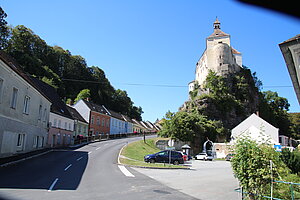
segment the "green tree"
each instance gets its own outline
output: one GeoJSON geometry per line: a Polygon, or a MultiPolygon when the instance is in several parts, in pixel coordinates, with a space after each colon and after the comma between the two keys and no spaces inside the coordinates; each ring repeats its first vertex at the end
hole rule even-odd
{"type": "MultiPolygon", "coordinates": [[[[115,90],[106,77],[103,70],[96,66],[88,67],[85,59],[79,55],[72,55],[70,51],[57,46],[50,46],[30,29],[22,25],[12,28],[12,34],[5,49],[6,52],[13,57],[23,68],[25,72],[33,76],[38,77],[48,84],[56,88],[58,93],[62,99],[75,99],[80,92],[85,89],[89,89],[91,99],[92,97],[94,103],[104,105],[113,110],[129,116],[133,118],[141,119],[142,110],[141,107],[134,106],[134,104],[128,95],[127,92],[119,89],[115,90]]],[[[0,15],[0,19],[6,18],[4,14],[0,15]]]]}
{"type": "Polygon", "coordinates": [[[288,117],[291,123],[290,124],[291,136],[295,139],[300,139],[300,113],[288,113],[288,117]]]}
{"type": "Polygon", "coordinates": [[[77,103],[79,100],[89,98],[91,96],[90,91],[89,89],[84,89],[80,91],[76,98],[74,103],[77,103]]]}
{"type": "Polygon", "coordinates": [[[129,115],[130,117],[139,121],[142,121],[142,116],[141,116],[144,112],[143,113],[142,107],[132,106],[131,110],[130,108],[130,113],[129,115]]]}
{"type": "Polygon", "coordinates": [[[300,152],[298,151],[294,151],[292,152],[288,149],[282,149],[281,158],[285,164],[286,164],[289,169],[291,169],[292,173],[297,174],[299,174],[300,172],[300,152]]]}
{"type": "Polygon", "coordinates": [[[289,104],[287,99],[283,97],[280,97],[277,92],[269,91],[264,91],[264,92],[260,94],[260,105],[259,109],[260,113],[260,116],[274,126],[278,128],[279,128],[279,132],[281,135],[285,135],[290,137],[292,132],[291,127],[291,123],[289,119],[287,111],[289,110],[289,108],[290,104],[289,104]]]}
{"type": "Polygon", "coordinates": [[[0,7],[0,50],[4,49],[7,45],[8,39],[10,35],[10,30],[5,19],[7,16],[7,15],[4,10],[3,10],[1,6],[0,7]]]}
{"type": "Polygon", "coordinates": [[[48,47],[45,41],[38,36],[34,34],[32,30],[22,25],[19,25],[12,29],[12,34],[7,46],[5,49],[6,52],[16,59],[16,60],[23,68],[28,74],[39,76],[43,76],[44,70],[42,66],[47,66],[43,62],[43,60],[47,54],[48,47]]]}
{"type": "Polygon", "coordinates": [[[195,153],[202,151],[203,146],[202,146],[204,142],[208,139],[216,142],[217,135],[223,135],[226,130],[220,121],[216,121],[207,119],[207,117],[196,112],[189,113],[189,112],[180,111],[176,113],[168,112],[166,114],[165,120],[164,120],[162,129],[159,133],[160,136],[166,137],[170,137],[181,141],[190,142],[193,149],[195,153]]]}

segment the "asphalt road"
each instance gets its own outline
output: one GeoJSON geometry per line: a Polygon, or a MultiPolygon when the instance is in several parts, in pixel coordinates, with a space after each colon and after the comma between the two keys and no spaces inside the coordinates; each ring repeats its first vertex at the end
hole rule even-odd
{"type": "Polygon", "coordinates": [[[38,157],[15,164],[0,168],[0,199],[7,200],[55,200],[62,199],[66,200],[70,199],[74,200],[81,199],[79,200],[110,199],[129,199],[133,200],[150,199],[157,199],[188,200],[197,199],[174,189],[169,187],[130,168],[122,168],[123,173],[117,164],[117,157],[120,149],[128,142],[143,138],[126,138],[124,139],[112,140],[101,142],[92,143],[75,150],[66,150],[54,151],[38,157]]]}
{"type": "Polygon", "coordinates": [[[239,187],[238,180],[234,177],[230,162],[226,161],[217,161],[219,160],[209,161],[193,160],[188,163],[192,166],[192,170],[177,170],[174,176],[174,170],[148,169],[138,168],[134,168],[135,170],[148,176],[172,188],[187,194],[201,200],[237,200],[242,199],[241,194],[233,190],[239,187]]]}

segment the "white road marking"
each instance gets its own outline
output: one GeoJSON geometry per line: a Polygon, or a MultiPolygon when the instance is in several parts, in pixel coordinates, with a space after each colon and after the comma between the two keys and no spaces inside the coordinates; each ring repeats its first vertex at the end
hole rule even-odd
{"type": "Polygon", "coordinates": [[[87,153],[90,154],[93,152],[91,151],[89,152],[87,153]]]}
{"type": "Polygon", "coordinates": [[[98,150],[102,147],[98,147],[98,148],[95,149],[98,150]]]}
{"type": "Polygon", "coordinates": [[[66,171],[73,165],[71,164],[67,166],[64,170],[65,171],[66,171]]]}
{"type": "Polygon", "coordinates": [[[84,157],[80,157],[75,161],[78,161],[82,159],[84,157]]]}
{"type": "Polygon", "coordinates": [[[48,190],[48,191],[52,191],[55,185],[59,179],[57,177],[51,185],[49,189],[48,190]]]}
{"type": "Polygon", "coordinates": [[[118,166],[119,168],[124,175],[128,177],[136,177],[134,175],[125,168],[125,166],[119,165],[118,166]]]}
{"type": "Polygon", "coordinates": [[[108,145],[108,143],[107,143],[102,146],[104,146],[108,145]]]}

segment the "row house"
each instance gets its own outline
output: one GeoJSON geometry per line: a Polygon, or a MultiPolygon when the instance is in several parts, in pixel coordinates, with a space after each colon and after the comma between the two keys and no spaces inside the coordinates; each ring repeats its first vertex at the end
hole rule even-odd
{"type": "Polygon", "coordinates": [[[133,129],[134,133],[142,133],[149,132],[148,128],[144,123],[144,122],[136,120],[137,119],[132,119],[133,123],[133,129]]]}
{"type": "Polygon", "coordinates": [[[76,109],[72,107],[67,105],[67,108],[69,112],[74,120],[74,138],[76,138],[80,136],[85,137],[89,136],[88,135],[88,129],[89,125],[87,121],[82,117],[76,109]]]}
{"type": "Polygon", "coordinates": [[[68,109],[64,102],[62,101],[54,88],[47,84],[35,78],[32,79],[35,83],[44,93],[50,100],[52,104],[50,109],[49,126],[50,124],[48,135],[48,141],[47,143],[49,147],[66,146],[70,145],[73,143],[74,121],[74,120],[68,109]]]}
{"type": "Polygon", "coordinates": [[[125,133],[133,133],[133,123],[132,119],[125,115],[122,115],[123,118],[125,122],[125,133]]]}
{"type": "Polygon", "coordinates": [[[140,121],[140,123],[144,128],[146,133],[147,132],[152,132],[152,127],[149,126],[149,124],[143,121],[140,121]]]}
{"type": "Polygon", "coordinates": [[[110,115],[107,109],[103,106],[95,104],[86,100],[81,99],[73,106],[80,114],[89,125],[88,128],[88,135],[91,136],[97,136],[101,134],[105,134],[106,135],[110,133],[110,115]]]}
{"type": "Polygon", "coordinates": [[[148,125],[146,126],[150,128],[150,132],[156,132],[160,130],[160,128],[156,125],[150,122],[151,121],[146,121],[145,124],[148,125]]]}
{"type": "Polygon", "coordinates": [[[31,77],[26,75],[16,61],[4,53],[0,51],[0,157],[5,157],[17,154],[31,151],[42,148],[46,146],[48,128],[48,124],[51,101],[40,89],[33,81],[31,77]]]}
{"type": "Polygon", "coordinates": [[[115,112],[112,110],[108,109],[103,105],[98,105],[89,101],[85,100],[81,99],[83,100],[80,100],[73,106],[88,123],[89,125],[89,135],[96,135],[103,134],[108,135],[106,134],[114,135],[128,133],[133,133],[133,122],[128,116],[115,112]]]}
{"type": "Polygon", "coordinates": [[[125,127],[126,123],[125,122],[122,114],[115,112],[111,110],[108,110],[111,118],[110,123],[110,134],[113,135],[119,134],[126,133],[126,125],[125,127]]]}

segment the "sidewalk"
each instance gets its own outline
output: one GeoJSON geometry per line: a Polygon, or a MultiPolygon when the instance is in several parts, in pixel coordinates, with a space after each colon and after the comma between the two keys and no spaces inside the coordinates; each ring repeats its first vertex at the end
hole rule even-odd
{"type": "Polygon", "coordinates": [[[64,149],[74,150],[81,147],[91,143],[96,142],[106,141],[108,139],[102,139],[100,140],[90,141],[79,144],[68,146],[64,146],[52,148],[46,148],[33,151],[30,152],[17,154],[9,157],[0,158],[0,167],[4,167],[8,165],[13,164],[26,160],[39,156],[43,155],[52,151],[64,149]]]}

